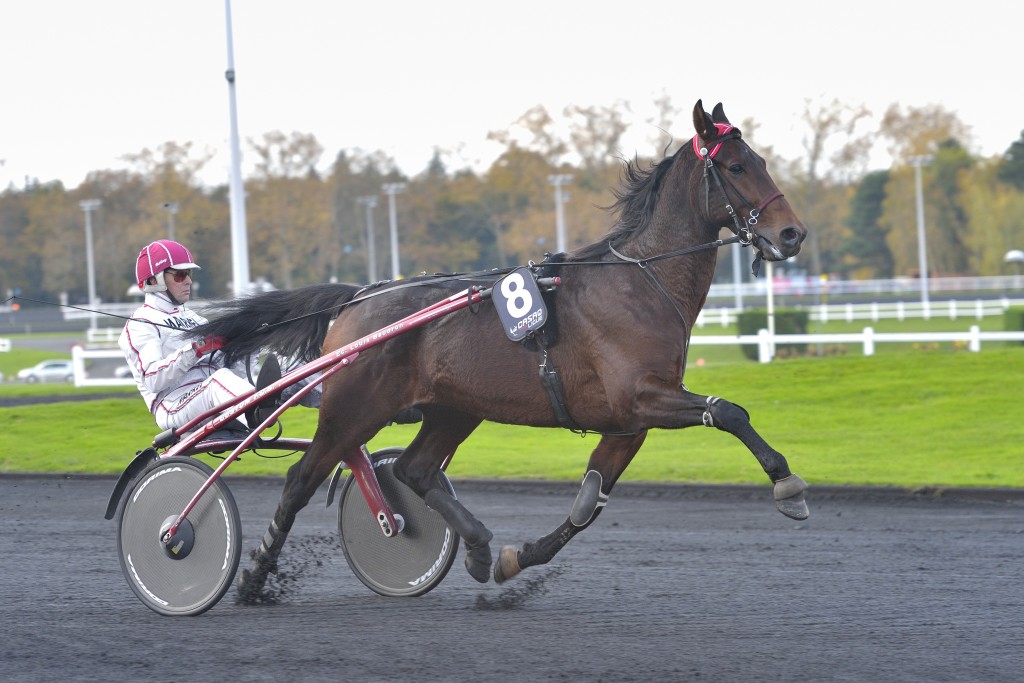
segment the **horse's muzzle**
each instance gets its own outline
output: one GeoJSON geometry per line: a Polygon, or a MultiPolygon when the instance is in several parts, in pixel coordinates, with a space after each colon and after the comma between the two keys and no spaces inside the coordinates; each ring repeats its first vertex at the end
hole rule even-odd
{"type": "Polygon", "coordinates": [[[753,244],[763,255],[767,261],[781,261],[797,255],[800,251],[801,245],[807,234],[807,229],[796,226],[789,226],[779,232],[777,244],[770,239],[761,235],[755,235],[753,244]]]}

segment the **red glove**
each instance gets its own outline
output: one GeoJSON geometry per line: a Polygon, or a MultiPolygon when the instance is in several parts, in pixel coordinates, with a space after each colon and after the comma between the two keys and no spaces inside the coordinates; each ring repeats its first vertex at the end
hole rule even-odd
{"type": "Polygon", "coordinates": [[[211,353],[223,347],[228,341],[221,337],[211,335],[206,337],[202,342],[193,342],[192,346],[198,358],[201,358],[204,354],[211,353]]]}

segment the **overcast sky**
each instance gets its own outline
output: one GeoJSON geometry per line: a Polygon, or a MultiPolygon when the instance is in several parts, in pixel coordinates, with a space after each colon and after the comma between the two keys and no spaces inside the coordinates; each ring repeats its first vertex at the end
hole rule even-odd
{"type": "MultiPolygon", "coordinates": [[[[974,150],[987,156],[1004,152],[1024,128],[1024,90],[1020,84],[1022,8],[1020,2],[865,0],[844,3],[796,0],[697,3],[686,0],[458,2],[279,0],[234,0],[232,4],[239,129],[243,141],[273,131],[313,133],[325,148],[325,166],[342,149],[382,150],[395,158],[404,174],[420,174],[437,147],[460,154],[450,166],[485,168],[497,152],[486,133],[504,129],[530,108],[542,103],[556,118],[566,105],[608,106],[622,100],[632,103],[636,118],[621,153],[650,154],[652,101],[666,93],[686,113],[700,97],[708,107],[721,100],[734,123],[750,116],[761,125],[756,136],[788,159],[800,157],[803,131],[799,119],[806,99],[864,104],[878,116],[894,101],[908,107],[938,104],[956,113],[974,131],[974,150]]],[[[203,179],[227,183],[230,162],[225,9],[223,0],[28,0],[2,2],[0,13],[0,188],[23,185],[26,176],[77,187],[89,171],[125,167],[120,157],[172,141],[216,152],[203,179]]],[[[694,133],[685,113],[671,132],[681,139],[694,133]]]]}

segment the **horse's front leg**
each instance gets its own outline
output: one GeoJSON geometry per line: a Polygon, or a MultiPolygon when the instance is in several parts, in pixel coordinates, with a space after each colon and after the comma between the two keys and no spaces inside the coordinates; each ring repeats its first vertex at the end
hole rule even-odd
{"type": "Polygon", "coordinates": [[[577,534],[590,526],[604,507],[615,483],[644,442],[647,432],[644,430],[634,435],[624,436],[603,436],[590,457],[588,468],[568,518],[551,533],[533,542],[524,543],[521,547],[506,546],[502,548],[494,572],[495,581],[500,584],[516,575],[528,567],[547,563],[577,534]]]}
{"type": "Polygon", "coordinates": [[[682,409],[673,412],[677,422],[670,427],[681,428],[703,424],[729,433],[736,437],[751,451],[773,483],[773,496],[778,510],[787,517],[802,520],[810,516],[804,493],[808,485],[801,478],[791,472],[786,458],[768,444],[752,426],[749,415],[745,409],[722,398],[696,394],[682,388],[682,409]]]}
{"type": "Polygon", "coordinates": [[[331,451],[315,439],[301,459],[289,468],[281,498],[270,525],[259,546],[251,552],[252,564],[250,569],[243,570],[237,581],[238,599],[244,603],[256,602],[260,597],[269,573],[277,571],[277,561],[297,514],[308,502],[317,489],[341,459],[331,456],[331,451]]]}

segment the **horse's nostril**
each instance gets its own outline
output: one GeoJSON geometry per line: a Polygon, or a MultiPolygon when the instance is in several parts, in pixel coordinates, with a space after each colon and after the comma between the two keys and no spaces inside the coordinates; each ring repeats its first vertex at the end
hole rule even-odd
{"type": "Polygon", "coordinates": [[[780,236],[783,244],[789,246],[795,246],[800,244],[805,236],[805,232],[795,227],[788,227],[783,230],[780,236]]]}

